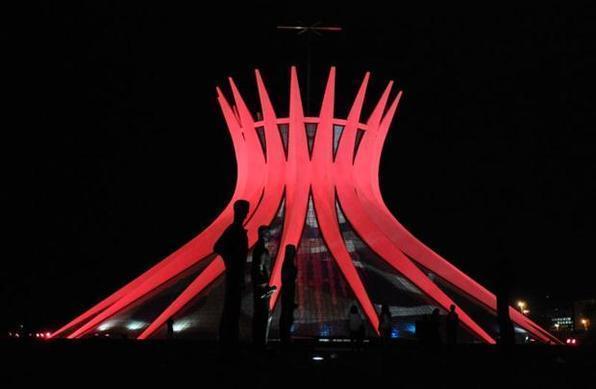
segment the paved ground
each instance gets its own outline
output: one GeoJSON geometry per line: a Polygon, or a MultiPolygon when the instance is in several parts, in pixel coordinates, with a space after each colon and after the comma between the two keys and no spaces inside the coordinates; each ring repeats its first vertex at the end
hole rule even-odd
{"type": "Polygon", "coordinates": [[[275,346],[264,352],[256,352],[247,347],[228,355],[222,353],[215,344],[207,342],[99,340],[86,341],[18,342],[0,342],[2,383],[9,383],[8,387],[39,386],[116,387],[213,388],[219,387],[250,388],[286,388],[290,387],[313,388],[419,388],[423,387],[442,388],[467,387],[580,388],[584,389],[596,387],[596,354],[595,349],[530,345],[516,348],[511,354],[505,354],[494,347],[475,345],[461,346],[453,350],[429,350],[414,344],[396,344],[386,347],[368,345],[361,351],[352,351],[344,344],[302,343],[285,352],[275,346]]]}

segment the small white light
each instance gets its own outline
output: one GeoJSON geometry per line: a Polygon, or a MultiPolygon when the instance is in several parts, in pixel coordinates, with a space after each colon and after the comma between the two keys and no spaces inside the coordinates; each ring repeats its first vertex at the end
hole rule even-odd
{"type": "Polygon", "coordinates": [[[108,321],[103,323],[98,327],[98,331],[102,331],[100,332],[106,331],[113,327],[113,322],[108,321]]]}
{"type": "Polygon", "coordinates": [[[130,321],[126,326],[127,329],[133,331],[135,331],[144,328],[147,324],[143,322],[139,321],[130,321]]]}
{"type": "Polygon", "coordinates": [[[191,327],[192,323],[192,321],[190,320],[179,320],[181,321],[176,321],[173,326],[173,330],[176,334],[177,333],[181,332],[190,327],[191,327]]]}
{"type": "Polygon", "coordinates": [[[323,357],[319,356],[314,356],[313,355],[312,360],[317,361],[323,361],[324,359],[323,357]]]}

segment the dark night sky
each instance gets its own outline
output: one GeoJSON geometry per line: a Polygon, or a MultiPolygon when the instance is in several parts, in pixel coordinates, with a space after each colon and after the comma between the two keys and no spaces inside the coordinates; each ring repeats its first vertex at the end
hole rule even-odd
{"type": "Polygon", "coordinates": [[[322,93],[323,78],[331,64],[338,67],[338,116],[344,115],[365,70],[374,72],[369,96],[375,99],[390,78],[404,91],[404,98],[384,150],[381,179],[384,198],[397,217],[423,241],[487,287],[494,289],[497,259],[506,255],[515,266],[515,294],[538,304],[547,294],[564,300],[596,296],[593,274],[587,270],[595,259],[593,247],[596,214],[595,149],[596,30],[592,10],[579,8],[439,9],[367,2],[357,6],[340,6],[310,7],[300,2],[288,7],[252,4],[244,10],[227,3],[209,10],[200,5],[188,8],[171,5],[111,5],[47,7],[10,33],[9,105],[4,119],[6,180],[5,225],[11,227],[2,272],[3,319],[8,326],[22,320],[33,326],[55,328],[125,283],[201,231],[228,202],[236,178],[231,142],[215,99],[215,86],[234,76],[252,108],[258,108],[252,68],[261,68],[281,115],[286,108],[290,64],[297,64],[304,80],[304,41],[289,33],[275,31],[275,24],[317,21],[344,26],[345,32],[320,38],[313,42],[313,107],[322,93]]]}

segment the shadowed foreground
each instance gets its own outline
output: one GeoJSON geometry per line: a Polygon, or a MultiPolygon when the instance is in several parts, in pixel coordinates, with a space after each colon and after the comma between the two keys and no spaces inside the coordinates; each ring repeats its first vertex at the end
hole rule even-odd
{"type": "Polygon", "coordinates": [[[6,357],[2,370],[12,387],[30,384],[106,385],[111,387],[124,385],[176,387],[183,384],[195,387],[289,387],[356,387],[371,389],[378,385],[388,385],[392,387],[493,387],[501,385],[505,387],[556,387],[560,388],[585,387],[596,378],[596,360],[592,349],[533,345],[517,348],[508,358],[495,347],[477,345],[461,346],[454,350],[431,351],[414,344],[396,344],[388,349],[370,345],[359,351],[353,352],[343,344],[308,343],[297,345],[291,351],[281,352],[277,348],[264,352],[257,352],[246,349],[240,350],[232,357],[221,355],[216,344],[201,342],[163,341],[90,340],[86,341],[57,341],[44,343],[8,342],[2,344],[2,354],[6,357]]]}

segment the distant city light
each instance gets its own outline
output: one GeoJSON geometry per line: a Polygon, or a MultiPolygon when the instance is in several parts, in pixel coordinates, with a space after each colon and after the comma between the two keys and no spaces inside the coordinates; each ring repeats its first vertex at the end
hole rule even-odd
{"type": "Polygon", "coordinates": [[[520,300],[520,301],[517,302],[517,306],[521,309],[525,308],[526,304],[525,302],[520,300]]]}
{"type": "Polygon", "coordinates": [[[321,356],[314,356],[313,355],[312,360],[317,361],[322,361],[325,359],[321,356]]]}
{"type": "Polygon", "coordinates": [[[527,304],[525,301],[519,300],[517,303],[517,305],[519,309],[522,314],[526,315],[530,312],[528,308],[527,310],[527,304]]]}
{"type": "Polygon", "coordinates": [[[559,317],[554,317],[551,319],[554,326],[556,330],[573,330],[574,328],[574,322],[572,317],[568,316],[563,316],[559,317]]]}

